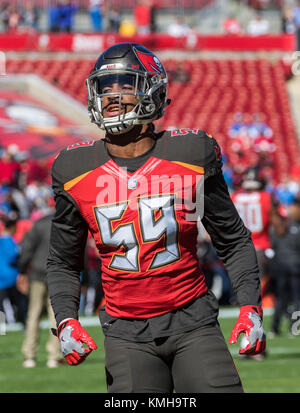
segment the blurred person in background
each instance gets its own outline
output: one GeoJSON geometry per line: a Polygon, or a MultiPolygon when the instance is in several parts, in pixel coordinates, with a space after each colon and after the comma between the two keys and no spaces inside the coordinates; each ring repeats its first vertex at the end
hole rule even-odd
{"type": "Polygon", "coordinates": [[[300,197],[300,166],[296,164],[295,164],[290,168],[289,175],[289,184],[288,186],[290,191],[293,193],[294,197],[292,203],[299,201],[300,197]]]}
{"type": "Polygon", "coordinates": [[[167,32],[170,36],[179,37],[181,37],[188,36],[191,31],[191,29],[186,23],[185,25],[184,19],[180,16],[178,16],[175,20],[175,21],[168,25],[167,32]]]}
{"type": "Polygon", "coordinates": [[[0,311],[6,314],[8,322],[15,322],[13,321],[21,322],[24,326],[25,324],[27,309],[27,296],[18,290],[17,282],[19,273],[18,266],[19,248],[14,238],[16,232],[17,220],[6,217],[2,218],[4,228],[0,234],[0,311]]]}
{"type": "Polygon", "coordinates": [[[120,28],[121,24],[121,15],[120,8],[117,6],[112,6],[111,8],[107,10],[106,16],[107,20],[107,31],[113,33],[119,33],[120,28]]]}
{"type": "Polygon", "coordinates": [[[150,31],[151,33],[155,33],[158,31],[157,22],[157,13],[159,9],[160,5],[160,0],[150,0],[150,31]]]}
{"type": "Polygon", "coordinates": [[[251,126],[252,119],[250,115],[246,113],[239,113],[239,112],[234,115],[233,122],[229,127],[228,132],[230,139],[229,146],[230,144],[230,160],[233,166],[236,176],[242,177],[242,176],[251,165],[252,163],[250,155],[252,154],[251,150],[252,142],[249,136],[248,131],[250,124],[251,126]]]}
{"type": "MultiPolygon", "coordinates": [[[[39,340],[40,322],[42,317],[44,308],[47,308],[48,319],[51,327],[55,328],[56,323],[48,295],[48,290],[46,280],[46,263],[49,247],[51,223],[53,216],[53,209],[50,198],[50,206],[48,214],[36,221],[30,231],[26,233],[21,244],[21,251],[18,264],[20,275],[20,279],[26,279],[28,283],[28,288],[24,287],[24,292],[29,292],[29,299],[28,312],[26,322],[25,339],[22,348],[22,352],[24,356],[23,366],[27,368],[35,367],[39,340]]],[[[51,368],[58,367],[62,357],[60,346],[56,338],[50,333],[46,348],[48,355],[47,367],[51,368]]]]}
{"type": "Polygon", "coordinates": [[[137,34],[149,34],[151,31],[151,9],[149,3],[149,1],[145,0],[138,0],[136,6],[135,6],[133,11],[135,23],[137,28],[137,34]]]}
{"type": "Polygon", "coordinates": [[[271,214],[274,208],[277,204],[277,201],[274,196],[265,190],[266,183],[264,179],[260,174],[259,170],[255,168],[251,168],[244,174],[240,189],[232,194],[232,199],[245,225],[252,233],[252,239],[256,252],[260,270],[262,289],[262,296],[263,298],[268,289],[268,276],[269,272],[268,267],[268,252],[271,247],[269,233],[271,222],[271,214]]]}
{"type": "Polygon", "coordinates": [[[9,7],[9,14],[8,27],[8,31],[13,32],[14,32],[18,31],[20,23],[21,23],[22,19],[22,15],[20,10],[16,7],[12,5],[12,6],[9,7]]]}
{"type": "Polygon", "coordinates": [[[85,299],[84,310],[84,315],[90,315],[94,314],[95,310],[98,309],[99,305],[103,304],[103,299],[104,295],[102,287],[101,276],[101,263],[98,251],[93,238],[89,235],[87,243],[87,261],[86,270],[87,274],[85,299]]]}
{"type": "Polygon", "coordinates": [[[296,29],[295,23],[294,20],[293,11],[291,8],[285,7],[282,9],[281,20],[281,28],[283,33],[295,33],[296,29]]]}
{"type": "Polygon", "coordinates": [[[103,30],[103,0],[89,0],[89,7],[88,9],[90,18],[92,25],[92,27],[94,32],[102,32],[103,30]]]}
{"type": "Polygon", "coordinates": [[[72,3],[72,0],[61,0],[58,5],[58,27],[60,32],[72,32],[74,23],[74,16],[78,9],[78,5],[74,3],[72,3]]]}
{"type": "Polygon", "coordinates": [[[300,50],[300,1],[298,0],[292,12],[293,14],[293,20],[295,25],[297,44],[297,50],[300,50]]]}
{"type": "Polygon", "coordinates": [[[228,130],[228,133],[229,137],[233,139],[239,136],[242,130],[243,131],[246,127],[247,129],[247,123],[244,119],[244,114],[240,112],[236,112],[233,117],[233,121],[228,130]]]}
{"type": "Polygon", "coordinates": [[[222,262],[218,257],[210,237],[203,227],[199,231],[197,251],[199,262],[205,276],[206,283],[213,293],[218,301],[219,305],[226,305],[230,304],[232,305],[236,304],[236,299],[233,292],[227,272],[222,262]]]}
{"type": "Polygon", "coordinates": [[[48,182],[49,176],[49,168],[48,161],[45,159],[32,160],[27,161],[26,169],[24,166],[24,172],[26,184],[24,187],[23,192],[26,199],[29,211],[29,217],[35,220],[41,217],[48,209],[48,201],[51,194],[51,189],[48,182]]]}
{"type": "MultiPolygon", "coordinates": [[[[232,194],[232,198],[237,210],[245,225],[251,232],[251,236],[256,252],[260,273],[261,291],[262,301],[269,292],[271,288],[269,262],[271,245],[269,233],[271,222],[271,215],[274,208],[277,203],[273,196],[265,190],[266,183],[260,172],[257,168],[249,168],[243,177],[240,189],[232,194]]],[[[266,356],[266,352],[252,356],[242,356],[244,357],[256,360],[263,360],[266,356]]]]}
{"type": "Polygon", "coordinates": [[[21,27],[23,31],[37,31],[38,29],[39,15],[39,10],[32,1],[28,1],[30,2],[25,3],[24,7],[22,11],[22,19],[20,27],[21,27]]]}
{"type": "Polygon", "coordinates": [[[248,135],[251,141],[251,145],[253,149],[253,151],[259,155],[258,162],[265,164],[273,163],[273,155],[276,149],[276,146],[273,140],[273,131],[266,121],[266,116],[262,113],[254,113],[252,117],[252,123],[248,127],[248,135]]]}
{"type": "Polygon", "coordinates": [[[263,136],[270,139],[273,137],[273,131],[271,127],[267,124],[265,115],[261,113],[254,113],[252,117],[252,121],[249,123],[248,128],[248,133],[250,137],[254,140],[260,136],[263,136]]]}
{"type": "Polygon", "coordinates": [[[10,7],[8,2],[6,2],[1,5],[0,14],[0,18],[3,26],[4,32],[8,31],[9,25],[9,19],[10,11],[10,7]]]}
{"type": "Polygon", "coordinates": [[[31,184],[34,182],[48,183],[47,182],[49,174],[49,167],[48,163],[46,159],[28,159],[27,161],[26,176],[26,183],[27,185],[31,184]]]}
{"type": "MultiPolygon", "coordinates": [[[[288,214],[290,219],[293,223],[296,226],[300,228],[300,198],[296,198],[292,201],[294,202],[289,206],[288,210],[288,214]]],[[[299,253],[300,255],[300,250],[299,253]]]]}
{"type": "Polygon", "coordinates": [[[13,194],[13,190],[4,186],[0,186],[0,215],[6,217],[11,217],[16,220],[19,216],[19,209],[14,199],[13,194]]]}
{"type": "Polygon", "coordinates": [[[280,334],[280,325],[283,316],[287,316],[290,321],[290,329],[292,326],[292,312],[300,310],[300,225],[277,211],[274,211],[271,218],[272,224],[270,235],[272,250],[272,258],[270,261],[270,272],[275,288],[275,308],[269,337],[273,337],[280,334]]]}
{"type": "Polygon", "coordinates": [[[26,213],[26,201],[22,193],[19,189],[19,184],[22,173],[20,164],[15,158],[16,153],[14,148],[11,146],[2,150],[0,161],[0,213],[5,216],[12,217],[15,219],[24,217],[22,213],[26,213]]]}
{"type": "Polygon", "coordinates": [[[14,158],[14,156],[12,152],[8,149],[7,149],[2,152],[2,155],[0,161],[0,185],[10,187],[16,187],[18,186],[18,182],[20,171],[21,170],[20,165],[14,158]]]}
{"type": "Polygon", "coordinates": [[[57,4],[57,3],[52,0],[52,1],[48,9],[48,21],[49,31],[52,32],[58,32],[60,31],[59,20],[59,8],[57,4]]]}
{"type": "Polygon", "coordinates": [[[265,35],[269,33],[270,25],[268,20],[263,18],[261,14],[262,13],[257,13],[254,18],[250,20],[247,27],[247,31],[249,35],[254,36],[258,36],[265,35]]]}
{"type": "Polygon", "coordinates": [[[29,206],[30,214],[30,219],[35,220],[40,218],[48,209],[48,199],[51,194],[50,187],[44,184],[37,181],[27,186],[24,192],[29,206]]]}
{"type": "Polygon", "coordinates": [[[242,28],[241,23],[232,13],[228,18],[224,20],[223,27],[224,33],[227,35],[240,35],[242,32],[242,28]]]}
{"type": "Polygon", "coordinates": [[[295,198],[294,186],[290,176],[289,174],[286,174],[282,175],[279,182],[276,186],[274,190],[274,192],[279,201],[283,206],[287,207],[292,204],[295,198]]]}

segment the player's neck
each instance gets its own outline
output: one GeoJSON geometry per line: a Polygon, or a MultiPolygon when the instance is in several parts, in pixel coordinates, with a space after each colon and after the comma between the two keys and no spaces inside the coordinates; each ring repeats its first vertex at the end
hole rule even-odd
{"type": "Polygon", "coordinates": [[[153,146],[155,137],[152,125],[143,125],[127,133],[120,135],[106,135],[105,141],[107,149],[111,156],[126,158],[131,158],[139,156],[147,152],[153,146]]]}

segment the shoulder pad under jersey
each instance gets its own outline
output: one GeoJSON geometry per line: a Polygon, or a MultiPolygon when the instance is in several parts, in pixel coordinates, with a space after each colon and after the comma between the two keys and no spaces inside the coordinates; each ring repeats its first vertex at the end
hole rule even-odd
{"type": "Polygon", "coordinates": [[[62,184],[63,184],[91,170],[92,170],[105,163],[109,158],[104,148],[103,142],[100,140],[85,140],[87,141],[78,142],[70,145],[59,153],[52,166],[51,172],[53,180],[62,184]]]}
{"type": "Polygon", "coordinates": [[[205,172],[206,177],[214,175],[222,168],[222,155],[220,147],[217,142],[216,139],[202,130],[198,129],[181,128],[165,132],[162,137],[158,152],[155,156],[161,157],[168,160],[174,161],[174,160],[178,161],[203,167],[205,172]]]}

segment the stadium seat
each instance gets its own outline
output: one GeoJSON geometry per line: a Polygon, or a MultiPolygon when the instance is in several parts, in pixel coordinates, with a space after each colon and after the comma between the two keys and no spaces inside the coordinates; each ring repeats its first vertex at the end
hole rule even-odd
{"type": "MultiPolygon", "coordinates": [[[[184,68],[190,73],[190,81],[183,84],[171,81],[169,88],[169,96],[172,100],[164,118],[160,119],[160,126],[165,128],[176,127],[194,127],[205,129],[214,135],[230,153],[228,130],[234,119],[234,113],[241,112],[246,114],[263,113],[274,134],[273,139],[277,147],[277,151],[274,157],[279,174],[284,173],[288,170],[290,163],[299,162],[299,150],[285,82],[289,72],[282,60],[272,62],[265,59],[204,59],[200,60],[184,60],[184,68]]],[[[35,73],[60,88],[85,105],[87,100],[85,81],[94,63],[92,59],[26,59],[7,59],[7,73],[35,73]]],[[[176,69],[179,62],[175,59],[167,59],[165,63],[166,70],[169,74],[176,69]]]]}

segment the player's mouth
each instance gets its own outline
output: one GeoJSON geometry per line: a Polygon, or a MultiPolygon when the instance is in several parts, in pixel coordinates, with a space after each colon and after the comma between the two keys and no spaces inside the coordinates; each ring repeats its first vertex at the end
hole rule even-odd
{"type": "Polygon", "coordinates": [[[120,107],[118,104],[111,104],[107,106],[105,110],[108,117],[114,117],[119,115],[124,114],[125,110],[123,106],[120,107]]]}

